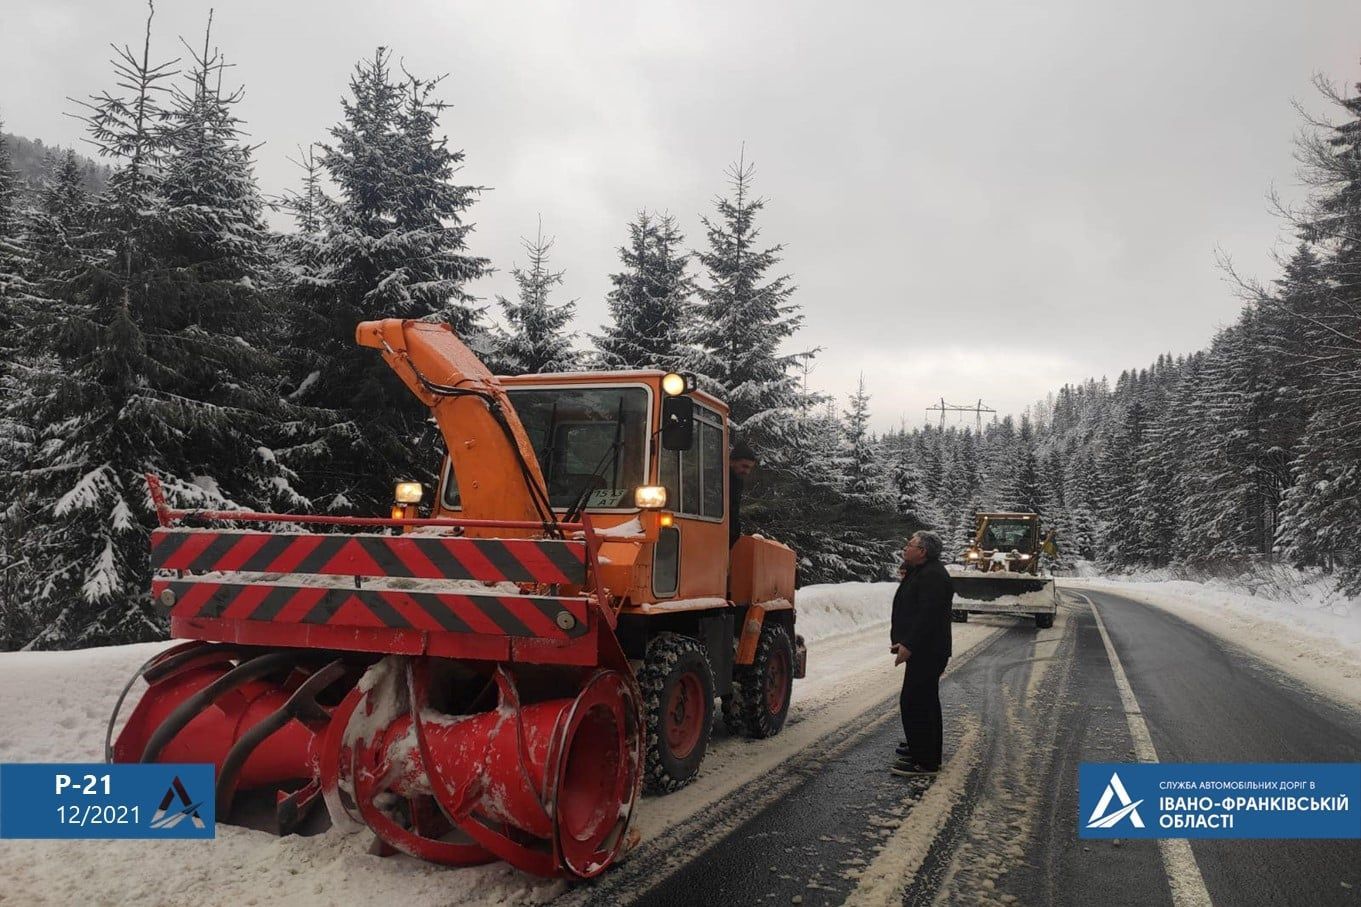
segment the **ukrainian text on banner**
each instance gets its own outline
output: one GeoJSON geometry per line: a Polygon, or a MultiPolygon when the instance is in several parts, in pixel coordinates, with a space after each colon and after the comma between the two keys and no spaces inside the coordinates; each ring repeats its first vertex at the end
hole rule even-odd
{"type": "Polygon", "coordinates": [[[0,838],[104,839],[113,838],[173,839],[177,838],[215,838],[214,765],[208,764],[10,764],[0,764],[0,838]]]}
{"type": "Polygon", "coordinates": [[[1080,838],[1361,838],[1361,763],[1082,763],[1079,767],[1078,829],[1080,838]]]}

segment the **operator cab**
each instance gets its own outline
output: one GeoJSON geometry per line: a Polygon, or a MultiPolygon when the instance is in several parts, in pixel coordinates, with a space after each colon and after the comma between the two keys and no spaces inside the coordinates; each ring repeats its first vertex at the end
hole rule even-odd
{"type": "MultiPolygon", "coordinates": [[[[665,509],[716,521],[725,519],[727,468],[726,406],[711,396],[692,388],[685,393],[687,432],[663,431],[663,421],[675,396],[662,388],[669,373],[658,371],[517,375],[499,378],[532,445],[553,509],[562,516],[574,507],[596,514],[636,514],[643,509],[665,509]]],[[[440,473],[439,510],[461,511],[458,485],[447,455],[440,473]]]]}
{"type": "MultiPolygon", "coordinates": [[[[512,379],[502,379],[518,416],[533,447],[554,510],[563,513],[578,505],[591,512],[636,511],[635,491],[646,484],[650,456],[651,390],[645,385],[605,384],[593,385],[572,384],[535,386],[511,385],[512,379]]],[[[442,509],[460,510],[459,490],[446,457],[441,484],[442,509]]]]}
{"type": "MultiPolygon", "coordinates": [[[[546,483],[550,504],[560,518],[574,510],[590,513],[597,531],[623,533],[632,527],[655,543],[643,587],[636,573],[627,584],[632,602],[722,594],[727,586],[728,465],[727,408],[720,400],[694,388],[693,378],[651,370],[645,371],[551,374],[499,377],[529,440],[546,483]]],[[[446,456],[437,499],[440,514],[455,516],[461,508],[457,481],[446,456]]]]}

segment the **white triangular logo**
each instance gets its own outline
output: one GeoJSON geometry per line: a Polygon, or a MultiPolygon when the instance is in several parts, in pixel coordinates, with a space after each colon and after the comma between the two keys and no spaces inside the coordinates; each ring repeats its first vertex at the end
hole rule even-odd
{"type": "Polygon", "coordinates": [[[1144,823],[1136,809],[1144,800],[1132,801],[1118,775],[1114,772],[1088,822],[1087,829],[1102,829],[1111,828],[1127,815],[1135,828],[1145,828],[1144,823]],[[1121,807],[1109,813],[1105,812],[1110,807],[1112,799],[1118,799],[1121,807]]]}

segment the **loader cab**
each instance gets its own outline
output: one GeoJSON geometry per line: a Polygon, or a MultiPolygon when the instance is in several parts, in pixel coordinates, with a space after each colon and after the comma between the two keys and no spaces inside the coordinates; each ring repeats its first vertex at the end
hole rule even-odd
{"type": "Polygon", "coordinates": [[[1032,513],[978,513],[975,538],[963,554],[962,561],[967,566],[986,571],[1004,570],[1008,572],[1034,573],[1037,568],[1041,541],[1039,515],[1032,513]]]}
{"type": "Polygon", "coordinates": [[[981,541],[981,547],[987,550],[1017,551],[1027,553],[1033,550],[1036,544],[1036,525],[1033,521],[1022,519],[994,518],[989,520],[981,541]]]}

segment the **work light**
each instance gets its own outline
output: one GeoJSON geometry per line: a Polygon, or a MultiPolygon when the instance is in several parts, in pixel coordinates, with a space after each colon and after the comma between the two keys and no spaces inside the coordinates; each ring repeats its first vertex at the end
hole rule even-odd
{"type": "Polygon", "coordinates": [[[634,500],[636,506],[642,509],[659,509],[666,506],[667,500],[667,492],[665,486],[638,486],[635,490],[634,500]]]}
{"type": "Polygon", "coordinates": [[[672,372],[665,375],[661,381],[661,388],[667,396],[678,396],[695,390],[696,382],[693,374],[672,372]]]}

